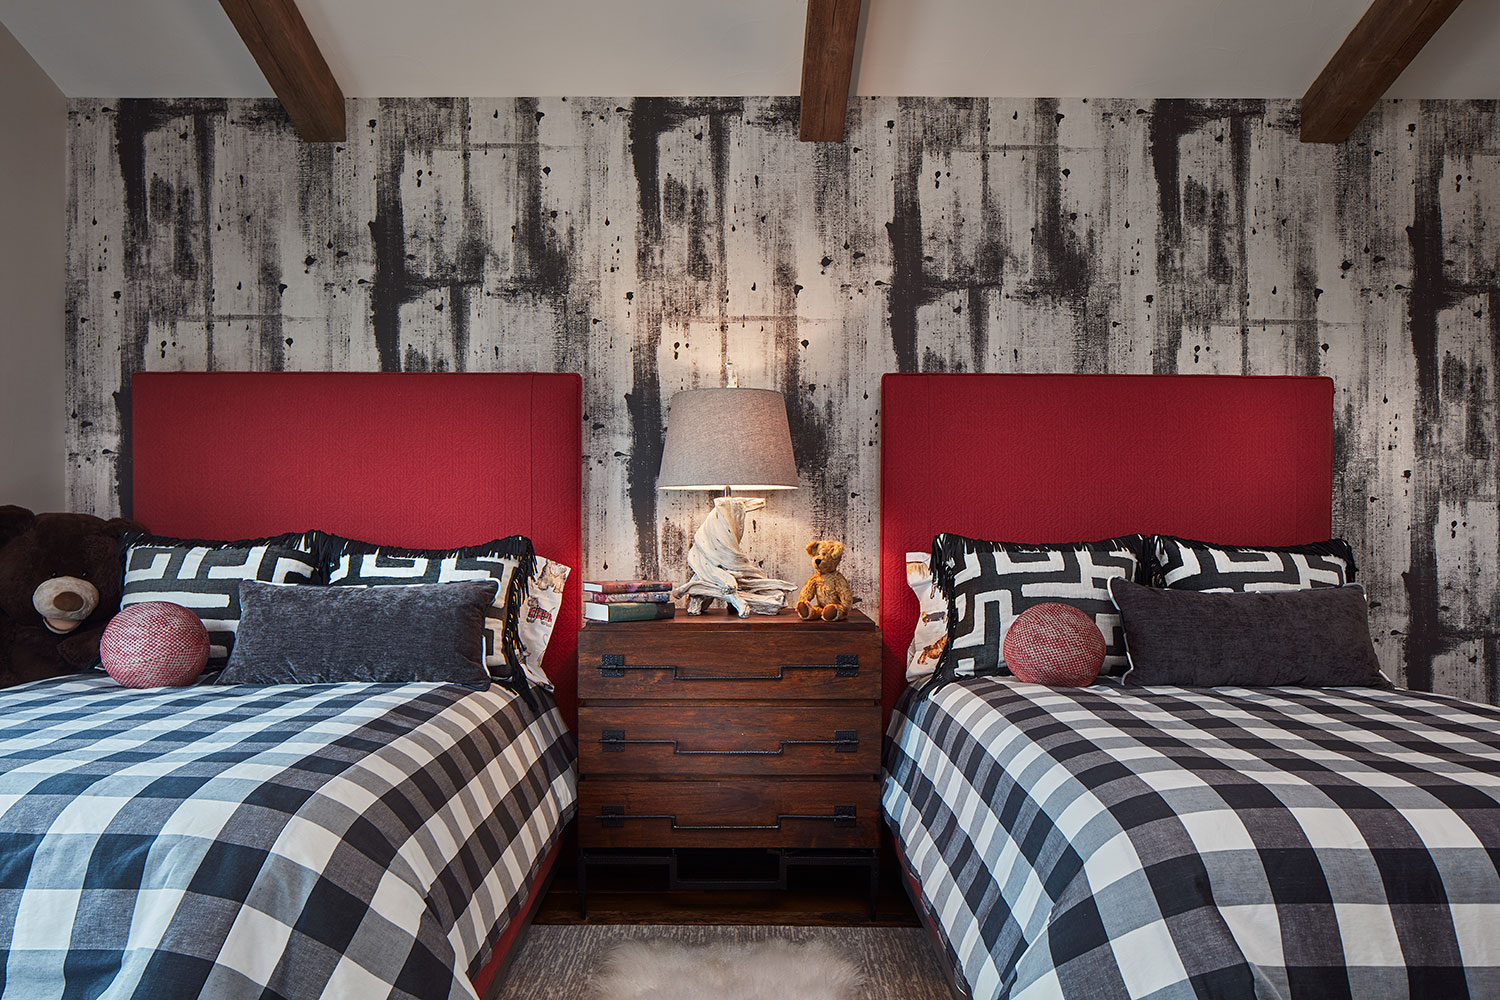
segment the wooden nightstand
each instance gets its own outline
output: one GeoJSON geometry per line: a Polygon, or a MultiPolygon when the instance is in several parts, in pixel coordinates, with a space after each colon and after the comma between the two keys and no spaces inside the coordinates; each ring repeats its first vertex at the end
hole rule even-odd
{"type": "Polygon", "coordinates": [[[877,887],[881,764],[881,638],[879,628],[859,611],[840,623],[804,622],[793,613],[744,619],[720,611],[662,621],[584,625],[579,636],[579,908],[586,913],[588,867],[599,864],[665,864],[671,888],[785,885],[787,869],[800,864],[857,864],[869,867],[872,902],[877,887]],[[679,876],[678,849],[763,847],[777,853],[779,876],[768,880],[686,879],[679,876]]]}

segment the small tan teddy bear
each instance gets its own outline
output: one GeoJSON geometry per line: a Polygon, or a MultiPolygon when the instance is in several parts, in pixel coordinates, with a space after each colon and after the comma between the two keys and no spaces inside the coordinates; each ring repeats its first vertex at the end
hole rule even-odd
{"type": "Polygon", "coordinates": [[[844,551],[843,542],[825,541],[811,541],[806,547],[807,554],[813,558],[815,571],[801,588],[796,606],[799,617],[806,620],[820,617],[825,621],[835,621],[846,618],[852,603],[852,590],[847,580],[837,569],[844,551]]]}

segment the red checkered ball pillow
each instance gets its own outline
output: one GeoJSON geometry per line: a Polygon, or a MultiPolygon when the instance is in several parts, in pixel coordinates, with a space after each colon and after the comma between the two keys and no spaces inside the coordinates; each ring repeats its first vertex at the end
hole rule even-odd
{"type": "Polygon", "coordinates": [[[209,636],[200,619],[187,608],[169,602],[145,602],[127,606],[110,620],[101,638],[100,649],[102,665],[112,678],[124,687],[141,688],[189,685],[199,677],[207,661],[209,650],[209,636]]]}
{"type": "Polygon", "coordinates": [[[1106,654],[1105,638],[1093,619],[1079,608],[1062,603],[1049,602],[1034,605],[1018,615],[1007,632],[1002,645],[1003,662],[1019,680],[1052,686],[1085,686],[1097,679],[1106,654]]]}

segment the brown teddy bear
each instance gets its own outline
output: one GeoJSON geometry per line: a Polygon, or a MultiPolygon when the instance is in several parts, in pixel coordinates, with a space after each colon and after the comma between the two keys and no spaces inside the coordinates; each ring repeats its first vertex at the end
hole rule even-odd
{"type": "Polygon", "coordinates": [[[825,541],[811,541],[806,547],[807,554],[813,558],[815,571],[801,588],[796,606],[799,617],[806,620],[818,617],[825,621],[834,621],[846,618],[852,604],[852,590],[847,580],[837,569],[844,551],[843,542],[825,541]]]}
{"type": "Polygon", "coordinates": [[[122,577],[117,545],[122,532],[141,527],[125,519],[104,520],[90,515],[55,513],[35,514],[19,506],[0,506],[0,687],[89,669],[99,661],[99,643],[104,627],[119,607],[122,577]]]}

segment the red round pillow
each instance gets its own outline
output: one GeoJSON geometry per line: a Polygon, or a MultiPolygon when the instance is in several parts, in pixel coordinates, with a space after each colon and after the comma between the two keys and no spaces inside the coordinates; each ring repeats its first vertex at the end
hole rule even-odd
{"type": "Polygon", "coordinates": [[[111,677],[122,686],[136,688],[188,685],[198,678],[206,664],[209,652],[209,636],[200,619],[191,611],[179,605],[166,602],[144,602],[125,607],[109,621],[101,638],[100,651],[102,664],[111,677]]]}
{"type": "Polygon", "coordinates": [[[1104,635],[1091,617],[1076,607],[1054,602],[1033,605],[1017,616],[1007,632],[1002,645],[1004,663],[1019,680],[1052,686],[1087,686],[1098,677],[1106,652],[1104,635]]]}

